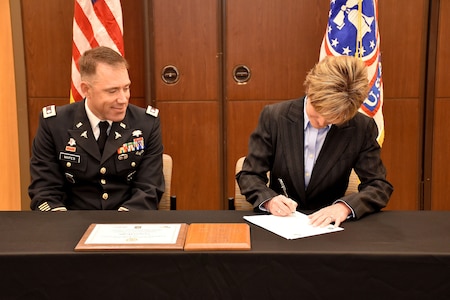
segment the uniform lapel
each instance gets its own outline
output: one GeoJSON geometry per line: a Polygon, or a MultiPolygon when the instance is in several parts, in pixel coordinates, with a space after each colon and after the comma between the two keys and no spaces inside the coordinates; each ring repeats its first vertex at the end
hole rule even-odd
{"type": "Polygon", "coordinates": [[[113,123],[104,148],[103,156],[101,161],[103,162],[110,158],[113,154],[117,153],[117,150],[124,144],[130,141],[131,132],[132,130],[129,124],[128,119],[126,116],[123,121],[119,122],[115,122],[113,123]]]}
{"type": "Polygon", "coordinates": [[[68,130],[69,134],[75,140],[76,146],[82,148],[89,154],[95,158],[100,161],[101,157],[99,149],[96,141],[94,137],[93,132],[84,107],[84,101],[77,102],[71,105],[77,105],[75,111],[73,128],[68,130]]]}

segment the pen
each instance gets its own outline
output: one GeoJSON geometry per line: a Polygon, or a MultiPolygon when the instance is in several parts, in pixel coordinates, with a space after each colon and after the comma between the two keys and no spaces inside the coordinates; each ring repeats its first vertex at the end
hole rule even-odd
{"type": "Polygon", "coordinates": [[[289,198],[288,194],[287,193],[286,187],[282,179],[280,178],[278,178],[278,180],[283,191],[285,197],[288,198],[289,198]]]}

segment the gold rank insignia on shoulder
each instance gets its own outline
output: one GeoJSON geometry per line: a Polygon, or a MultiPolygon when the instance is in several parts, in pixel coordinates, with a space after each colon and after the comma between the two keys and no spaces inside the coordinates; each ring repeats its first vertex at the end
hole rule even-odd
{"type": "Polygon", "coordinates": [[[154,117],[157,117],[159,113],[159,109],[153,107],[149,105],[147,108],[146,112],[149,116],[150,115],[154,117]]]}
{"type": "Polygon", "coordinates": [[[43,108],[43,118],[47,118],[51,117],[56,116],[56,110],[55,105],[50,105],[43,108]]]}

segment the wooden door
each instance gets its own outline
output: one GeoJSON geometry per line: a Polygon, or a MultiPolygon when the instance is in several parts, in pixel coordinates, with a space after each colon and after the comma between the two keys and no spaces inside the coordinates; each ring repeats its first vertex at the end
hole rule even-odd
{"type": "Polygon", "coordinates": [[[153,34],[153,98],[160,111],[162,125],[164,152],[172,156],[173,160],[172,194],[177,195],[177,209],[221,209],[222,188],[221,117],[221,105],[219,81],[220,62],[221,58],[219,48],[219,15],[220,2],[216,0],[172,0],[152,0],[153,34]]]}

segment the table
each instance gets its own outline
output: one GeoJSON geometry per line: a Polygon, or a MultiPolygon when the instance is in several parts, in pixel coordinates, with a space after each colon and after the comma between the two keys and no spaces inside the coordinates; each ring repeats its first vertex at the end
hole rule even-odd
{"type": "Polygon", "coordinates": [[[74,247],[91,223],[198,223],[247,222],[241,218],[251,212],[225,211],[150,211],[128,212],[102,211],[74,211],[53,213],[33,212],[0,212],[0,299],[325,299],[450,299],[450,212],[426,211],[386,211],[368,216],[358,221],[343,222],[344,231],[294,240],[287,240],[251,224],[251,237],[252,247],[251,251],[221,251],[187,252],[178,250],[79,252],[74,252],[74,247]]]}

